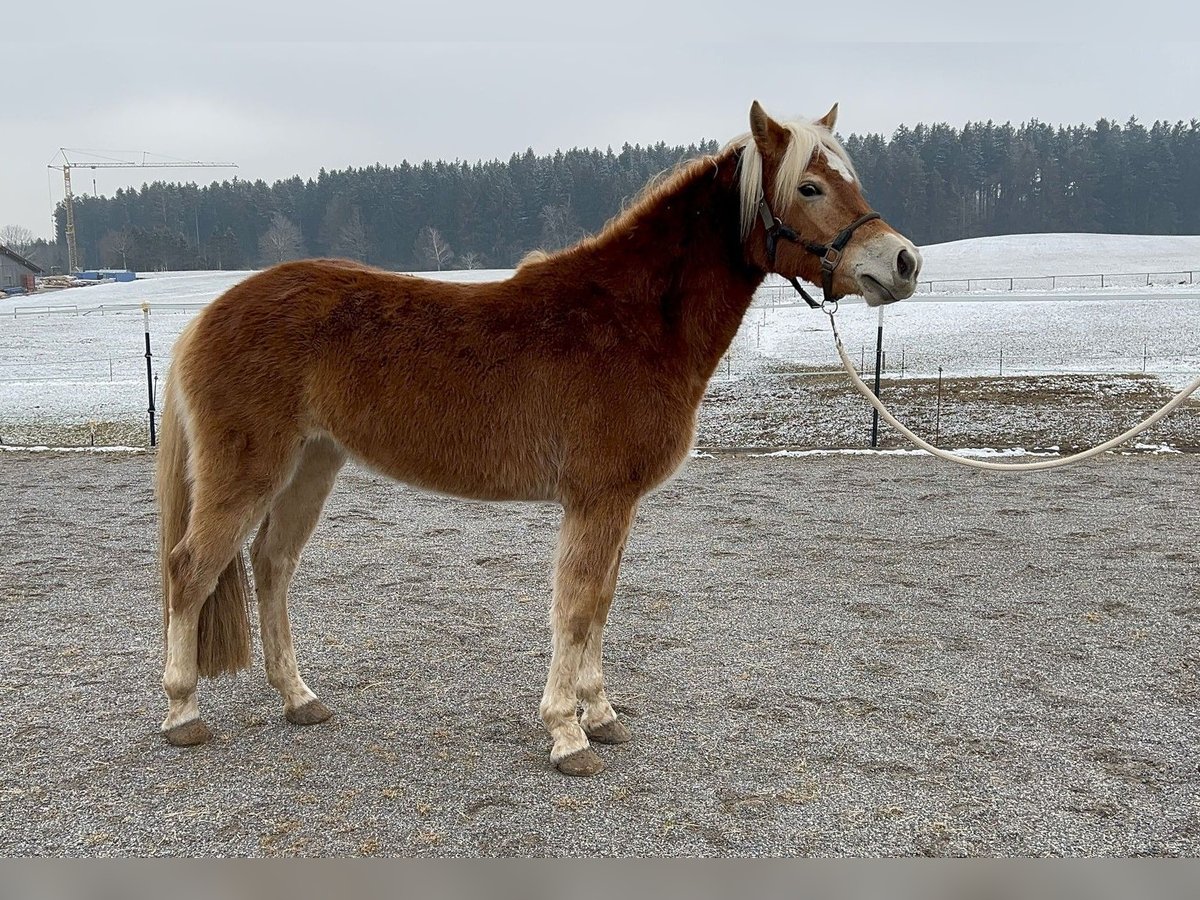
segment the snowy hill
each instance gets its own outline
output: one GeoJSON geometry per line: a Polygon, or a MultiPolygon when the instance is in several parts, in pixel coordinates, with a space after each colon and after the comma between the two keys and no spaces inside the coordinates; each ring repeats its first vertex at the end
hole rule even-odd
{"type": "Polygon", "coordinates": [[[1086,233],[1049,233],[993,236],[930,245],[920,248],[924,259],[921,280],[945,280],[975,278],[1189,271],[1200,271],[1200,236],[1090,234],[1086,233]]]}

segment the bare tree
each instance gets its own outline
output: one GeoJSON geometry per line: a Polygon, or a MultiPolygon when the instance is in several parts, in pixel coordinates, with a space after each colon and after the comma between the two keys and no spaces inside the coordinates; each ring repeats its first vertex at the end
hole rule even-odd
{"type": "Polygon", "coordinates": [[[275,213],[268,229],[260,238],[259,244],[261,256],[265,264],[270,265],[302,257],[304,250],[302,233],[296,224],[280,213],[275,213]]]}
{"type": "Polygon", "coordinates": [[[120,256],[120,264],[122,268],[128,268],[127,256],[133,249],[133,237],[129,229],[121,229],[120,231],[112,230],[108,231],[101,239],[99,246],[102,257],[105,261],[115,264],[116,257],[120,256]]]}
{"type": "Polygon", "coordinates": [[[368,246],[368,235],[358,207],[354,207],[345,222],[338,230],[337,236],[332,248],[335,254],[339,256],[360,261],[366,261],[368,246]]]}
{"type": "Polygon", "coordinates": [[[459,269],[479,269],[483,268],[483,261],[482,256],[474,251],[469,251],[458,256],[459,269]]]}
{"type": "Polygon", "coordinates": [[[543,207],[540,216],[543,222],[542,239],[543,246],[551,250],[557,250],[574,243],[584,235],[576,219],[569,199],[566,203],[559,205],[548,204],[543,207]]]}
{"type": "Polygon", "coordinates": [[[36,235],[28,228],[18,225],[6,225],[0,228],[0,245],[6,246],[11,250],[24,257],[29,255],[37,241],[36,235]]]}
{"type": "Polygon", "coordinates": [[[448,243],[439,231],[432,226],[426,226],[418,232],[415,244],[415,249],[419,259],[440,271],[455,256],[448,243]]]}

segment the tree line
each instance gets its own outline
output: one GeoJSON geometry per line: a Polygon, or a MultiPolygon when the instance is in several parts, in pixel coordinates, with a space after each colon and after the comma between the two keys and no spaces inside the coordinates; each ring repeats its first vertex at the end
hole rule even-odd
{"type": "MultiPolygon", "coordinates": [[[[339,256],[399,270],[512,267],[530,248],[558,249],[599,228],[652,177],[686,159],[719,149],[714,141],[684,146],[624,146],[619,150],[573,149],[539,157],[530,149],[505,161],[400,163],[320,172],[316,178],[295,177],[275,182],[235,180],[207,184],[156,182],[107,197],[81,196],[75,202],[77,241],[85,265],[139,269],[243,269],[304,256],[339,256]]],[[[1035,121],[1022,124],[970,123],[960,129],[944,124],[901,127],[892,135],[851,135],[843,141],[860,174],[868,199],[895,227],[921,244],[998,234],[1064,231],[1082,232],[1200,234],[1200,121],[1144,125],[1132,118],[1123,125],[1104,119],[1091,126],[1053,126],[1035,121]]],[[[46,267],[63,265],[65,213],[58,205],[58,244],[35,241],[25,251],[46,267]]]]}

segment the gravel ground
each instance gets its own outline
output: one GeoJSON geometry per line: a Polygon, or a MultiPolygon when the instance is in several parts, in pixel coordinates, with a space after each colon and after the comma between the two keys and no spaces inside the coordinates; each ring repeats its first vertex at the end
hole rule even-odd
{"type": "Polygon", "coordinates": [[[923,457],[703,458],[643,505],[624,568],[607,640],[610,691],[636,735],[631,745],[600,748],[611,768],[594,780],[569,780],[551,770],[536,708],[548,660],[547,579],[558,513],[550,506],[480,504],[425,496],[353,467],[345,472],[293,587],[293,624],[304,674],[336,714],[328,724],[304,730],[287,724],[260,670],[202,685],[202,705],[217,740],[190,751],[166,747],[155,731],[163,712],[150,455],[0,455],[0,799],[0,854],[142,854],[703,855],[1200,854],[1200,555],[1196,543],[1200,466],[1195,455],[1108,457],[1059,472],[1013,477],[959,470],[923,457]]]}

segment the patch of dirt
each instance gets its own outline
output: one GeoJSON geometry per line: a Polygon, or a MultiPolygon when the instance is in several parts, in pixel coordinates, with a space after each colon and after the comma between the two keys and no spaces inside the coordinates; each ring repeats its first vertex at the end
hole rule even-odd
{"type": "Polygon", "coordinates": [[[156,730],[164,710],[151,455],[0,454],[0,855],[298,855],[545,856],[1200,855],[1195,799],[1200,789],[1200,634],[1196,627],[1200,470],[1193,455],[1108,457],[1056,472],[1001,478],[919,457],[701,458],[643,503],[626,553],[605,642],[608,687],[633,742],[597,748],[610,768],[595,779],[566,779],[552,769],[537,707],[550,656],[547,616],[558,510],[550,505],[474,503],[421,494],[351,465],[343,474],[291,587],[291,619],[301,670],[335,717],[308,729],[287,724],[257,655],[253,671],[201,684],[200,705],[216,740],[186,751],[166,746],[156,730]]]}

